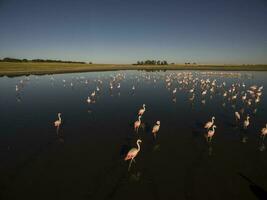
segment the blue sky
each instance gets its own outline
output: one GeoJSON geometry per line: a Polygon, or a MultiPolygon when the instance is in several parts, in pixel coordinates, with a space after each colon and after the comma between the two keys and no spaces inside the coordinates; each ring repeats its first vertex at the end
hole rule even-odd
{"type": "Polygon", "coordinates": [[[95,63],[134,63],[138,60],[153,59],[165,59],[170,62],[181,63],[187,62],[228,64],[259,63],[267,63],[267,1],[263,0],[167,0],[164,1],[156,0],[80,0],[73,1],[52,0],[0,0],[0,57],[35,58],[55,59],[85,61],[91,61],[95,63]]]}

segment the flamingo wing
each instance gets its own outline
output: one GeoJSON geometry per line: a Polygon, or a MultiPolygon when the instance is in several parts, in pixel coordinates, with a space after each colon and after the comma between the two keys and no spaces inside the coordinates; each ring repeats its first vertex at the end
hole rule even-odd
{"type": "Polygon", "coordinates": [[[152,133],[154,133],[158,132],[159,128],[159,126],[157,125],[155,125],[152,130],[152,133]]]}
{"type": "Polygon", "coordinates": [[[212,122],[207,122],[204,127],[206,128],[210,128],[212,124],[212,122]]]}
{"type": "Polygon", "coordinates": [[[137,155],[138,151],[136,148],[133,148],[129,150],[129,153],[128,151],[126,158],[125,156],[125,160],[127,160],[131,159],[137,155]]]}

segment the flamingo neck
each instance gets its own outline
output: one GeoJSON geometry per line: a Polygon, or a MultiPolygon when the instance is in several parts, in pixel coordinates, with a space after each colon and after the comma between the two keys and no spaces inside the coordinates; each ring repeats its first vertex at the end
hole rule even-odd
{"type": "Polygon", "coordinates": [[[138,141],[137,144],[138,148],[137,150],[139,153],[140,149],[140,146],[138,141]]]}
{"type": "Polygon", "coordinates": [[[59,114],[58,117],[59,121],[61,121],[61,116],[59,114]]]}
{"type": "Polygon", "coordinates": [[[215,127],[213,125],[213,133],[215,131],[215,127]]]}

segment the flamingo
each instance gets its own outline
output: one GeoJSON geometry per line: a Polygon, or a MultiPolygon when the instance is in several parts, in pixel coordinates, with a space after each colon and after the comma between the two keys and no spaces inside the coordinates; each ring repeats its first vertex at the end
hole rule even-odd
{"type": "Polygon", "coordinates": [[[190,101],[193,101],[195,97],[194,93],[193,93],[192,97],[189,98],[190,101]]]}
{"type": "Polygon", "coordinates": [[[125,161],[130,160],[131,160],[129,164],[128,171],[129,171],[133,160],[135,162],[134,158],[135,158],[140,150],[140,144],[138,144],[142,142],[139,138],[136,143],[138,148],[134,148],[130,149],[125,158],[124,159],[125,161]]]}
{"type": "Polygon", "coordinates": [[[91,93],[91,97],[95,97],[96,93],[95,91],[91,93]]]}
{"type": "Polygon", "coordinates": [[[235,115],[236,121],[239,121],[240,119],[240,115],[236,110],[235,115]]]}
{"type": "Polygon", "coordinates": [[[207,94],[207,90],[204,90],[202,93],[203,96],[207,94]]]}
{"type": "Polygon", "coordinates": [[[54,123],[54,126],[58,128],[61,124],[62,123],[61,114],[62,113],[58,113],[58,121],[57,119],[54,123]]]}
{"type": "Polygon", "coordinates": [[[217,128],[216,125],[213,125],[212,128],[212,130],[209,130],[207,134],[207,141],[210,142],[211,142],[212,138],[213,137],[215,132],[215,128],[217,128]]]}
{"type": "Polygon", "coordinates": [[[266,123],[266,127],[262,128],[261,131],[261,135],[263,138],[264,139],[267,134],[267,125],[266,123]]]}
{"type": "Polygon", "coordinates": [[[91,100],[89,96],[87,99],[87,103],[90,104],[91,102],[91,100]]]}
{"type": "Polygon", "coordinates": [[[159,131],[160,125],[160,121],[157,121],[155,125],[154,125],[152,129],[152,132],[154,136],[155,138],[158,131],[159,131]]]}
{"type": "Polygon", "coordinates": [[[250,123],[249,119],[250,119],[249,115],[247,115],[246,121],[245,119],[243,126],[244,124],[244,129],[248,129],[246,128],[248,127],[250,123]]]}
{"type": "Polygon", "coordinates": [[[139,120],[135,121],[134,125],[134,129],[138,134],[138,130],[141,124],[141,117],[143,116],[139,115],[138,118],[138,119],[139,120]]]}
{"type": "Polygon", "coordinates": [[[174,95],[177,91],[177,88],[175,88],[172,92],[174,95]]]}
{"type": "Polygon", "coordinates": [[[208,129],[211,128],[214,123],[215,118],[213,115],[212,120],[212,121],[207,122],[204,127],[204,128],[208,129]]]}
{"type": "Polygon", "coordinates": [[[143,115],[146,109],[145,110],[145,106],[147,105],[143,104],[143,108],[140,109],[138,113],[138,115],[143,115]]]}

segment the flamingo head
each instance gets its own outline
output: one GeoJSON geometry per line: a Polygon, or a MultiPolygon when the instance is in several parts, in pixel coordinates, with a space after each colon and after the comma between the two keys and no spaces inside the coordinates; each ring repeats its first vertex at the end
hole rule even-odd
{"type": "Polygon", "coordinates": [[[217,128],[217,126],[215,125],[213,125],[213,128],[217,128]]]}
{"type": "Polygon", "coordinates": [[[156,124],[159,125],[160,125],[160,121],[157,121],[156,124]]]}
{"type": "Polygon", "coordinates": [[[58,116],[61,116],[61,113],[58,113],[58,116]]]}
{"type": "Polygon", "coordinates": [[[143,108],[144,107],[147,105],[143,104],[143,108]]]}
{"type": "Polygon", "coordinates": [[[137,143],[141,143],[142,141],[143,140],[139,139],[138,138],[137,143]]]}
{"type": "Polygon", "coordinates": [[[212,120],[215,120],[215,117],[213,115],[212,120]]]}
{"type": "Polygon", "coordinates": [[[142,116],[143,115],[139,115],[138,118],[140,120],[142,116]]]}
{"type": "Polygon", "coordinates": [[[249,114],[248,116],[247,114],[247,120],[251,119],[250,118],[249,114]]]}

